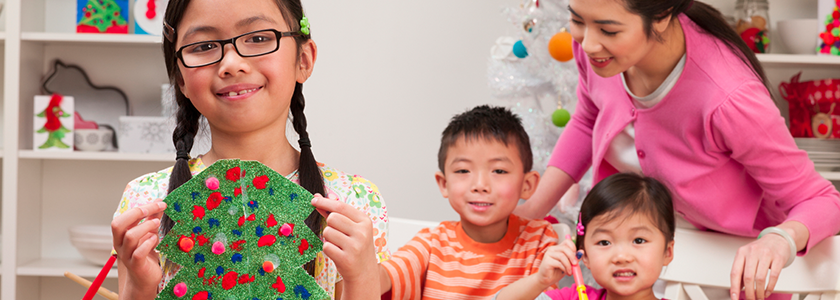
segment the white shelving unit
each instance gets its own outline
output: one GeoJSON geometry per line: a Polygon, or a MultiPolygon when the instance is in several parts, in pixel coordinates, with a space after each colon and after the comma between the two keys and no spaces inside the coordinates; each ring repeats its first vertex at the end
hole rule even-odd
{"type": "MultiPolygon", "coordinates": [[[[32,150],[32,98],[40,93],[41,80],[51,71],[55,58],[83,68],[94,84],[114,86],[123,90],[128,97],[134,115],[160,115],[160,85],[168,82],[162,57],[160,37],[139,35],[89,34],[74,34],[75,1],[55,0],[6,0],[3,12],[5,16],[5,31],[0,32],[0,47],[3,51],[1,84],[2,98],[2,166],[2,265],[0,269],[0,300],[23,299],[78,299],[84,294],[85,288],[63,277],[66,270],[92,280],[102,267],[86,262],[69,241],[68,226],[88,224],[108,225],[127,182],[141,175],[172,166],[175,154],[132,154],[113,152],[45,152],[32,150]]],[[[116,269],[112,269],[104,286],[116,291],[116,269]]]]}
{"type": "MultiPolygon", "coordinates": [[[[61,277],[67,271],[89,278],[97,274],[100,267],[85,262],[69,242],[68,227],[79,224],[108,224],[115,209],[126,182],[145,173],[156,171],[172,165],[175,155],[145,155],[105,152],[84,152],[62,153],[32,151],[32,98],[40,92],[40,81],[50,70],[54,58],[83,67],[96,84],[119,86],[128,95],[134,115],[154,115],[160,112],[160,84],[167,82],[160,46],[160,37],[130,35],[76,34],[72,24],[75,1],[57,0],[6,0],[3,12],[5,16],[5,31],[0,31],[0,51],[4,54],[0,64],[0,93],[2,97],[2,145],[0,151],[2,170],[2,213],[0,217],[2,228],[2,263],[0,270],[0,300],[25,299],[78,299],[85,289],[61,277]]],[[[840,57],[808,55],[767,54],[759,56],[773,86],[804,69],[803,80],[832,77],[840,79],[840,57]]],[[[816,12],[816,0],[770,0],[772,26],[780,19],[802,17],[816,12]]],[[[725,13],[731,12],[735,0],[710,0],[710,4],[719,7],[725,13]]],[[[116,271],[112,269],[105,287],[116,290],[116,271]]],[[[827,179],[840,181],[840,172],[820,172],[827,179]]],[[[787,103],[778,103],[784,113],[787,103]]]]}

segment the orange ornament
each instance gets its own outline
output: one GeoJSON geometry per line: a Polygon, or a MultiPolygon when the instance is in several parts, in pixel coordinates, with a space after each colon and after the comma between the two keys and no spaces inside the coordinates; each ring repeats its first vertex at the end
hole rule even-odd
{"type": "Polygon", "coordinates": [[[549,40],[548,47],[548,51],[551,56],[555,59],[561,62],[566,62],[570,60],[574,57],[572,49],[572,35],[563,28],[560,32],[556,34],[549,40]]]}

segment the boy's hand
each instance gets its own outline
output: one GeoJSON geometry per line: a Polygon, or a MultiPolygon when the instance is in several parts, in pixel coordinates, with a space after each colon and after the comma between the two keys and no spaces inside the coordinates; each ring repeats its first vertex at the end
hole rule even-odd
{"type": "Polygon", "coordinates": [[[572,262],[577,263],[577,259],[575,256],[575,246],[573,242],[567,239],[562,241],[560,244],[547,248],[539,268],[538,275],[538,280],[541,285],[548,286],[555,284],[567,274],[572,274],[572,262]]]}

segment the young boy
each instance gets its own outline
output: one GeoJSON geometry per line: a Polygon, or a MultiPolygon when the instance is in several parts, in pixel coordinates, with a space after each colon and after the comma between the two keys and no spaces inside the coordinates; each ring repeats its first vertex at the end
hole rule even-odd
{"type": "Polygon", "coordinates": [[[518,117],[505,108],[482,105],[454,117],[443,132],[438,157],[440,171],[435,174],[441,193],[460,216],[460,222],[446,221],[436,227],[422,230],[409,242],[380,265],[380,283],[383,294],[391,289],[393,299],[488,299],[505,286],[538,271],[545,249],[558,243],[558,238],[548,222],[521,218],[511,214],[520,199],[528,199],[536,189],[540,174],[531,170],[532,154],[528,137],[518,117]]]}

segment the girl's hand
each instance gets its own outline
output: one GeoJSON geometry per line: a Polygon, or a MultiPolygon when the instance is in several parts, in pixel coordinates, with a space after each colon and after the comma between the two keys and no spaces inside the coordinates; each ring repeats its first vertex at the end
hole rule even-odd
{"type": "Polygon", "coordinates": [[[128,274],[120,274],[121,279],[125,276],[125,280],[120,280],[121,295],[126,287],[131,294],[137,292],[147,295],[150,290],[152,297],[162,277],[162,273],[159,261],[159,256],[154,250],[159,241],[159,234],[160,218],[167,204],[161,202],[154,202],[128,210],[114,219],[111,224],[113,239],[113,245],[118,258],[120,269],[125,269],[128,274]],[[143,218],[147,221],[140,223],[143,218]]]}
{"type": "Polygon", "coordinates": [[[541,286],[549,287],[553,284],[555,284],[567,274],[572,274],[572,263],[577,261],[575,254],[575,246],[571,240],[565,239],[560,244],[547,248],[539,267],[538,276],[538,281],[541,286]]]}
{"type": "Polygon", "coordinates": [[[746,299],[751,300],[757,299],[762,300],[770,296],[772,293],[781,271],[791,254],[788,242],[782,237],[776,234],[767,234],[761,238],[742,247],[738,251],[733,264],[731,275],[731,286],[730,295],[732,300],[738,300],[742,286],[744,287],[746,299]],[[765,281],[769,270],[770,276],[765,288],[765,281]]]}
{"type": "Polygon", "coordinates": [[[342,275],[344,282],[344,293],[349,293],[354,284],[366,285],[366,289],[372,290],[378,297],[379,287],[370,287],[371,284],[378,284],[378,260],[375,253],[373,241],[372,222],[365,213],[350,205],[336,199],[328,199],[316,194],[312,201],[312,205],[325,217],[327,226],[323,231],[323,238],[324,242],[323,253],[335,262],[337,270],[342,275]]]}

